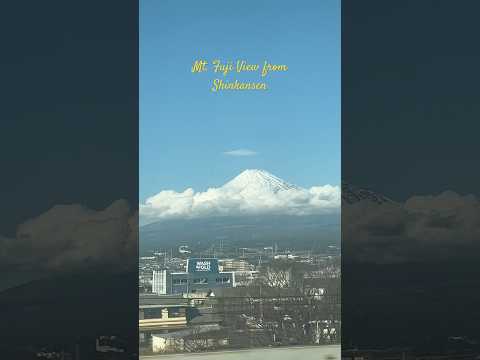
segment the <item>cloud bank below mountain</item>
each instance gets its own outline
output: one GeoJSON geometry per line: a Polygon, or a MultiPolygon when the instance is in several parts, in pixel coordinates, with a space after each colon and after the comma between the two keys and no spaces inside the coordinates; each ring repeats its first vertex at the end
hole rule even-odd
{"type": "Polygon", "coordinates": [[[477,254],[480,247],[478,240],[480,236],[480,202],[472,195],[463,196],[451,191],[447,191],[437,195],[419,196],[413,196],[403,203],[386,202],[379,204],[369,200],[362,200],[342,207],[343,241],[342,249],[345,261],[357,261],[371,263],[394,263],[450,260],[455,259],[466,259],[477,254]]]}
{"type": "Polygon", "coordinates": [[[46,271],[50,272],[76,270],[80,270],[94,266],[102,266],[113,271],[121,271],[135,267],[138,242],[138,214],[132,211],[126,201],[119,199],[103,210],[93,210],[80,205],[57,205],[41,215],[19,225],[15,238],[0,237],[0,269],[5,268],[17,271],[46,271]]]}
{"type": "Polygon", "coordinates": [[[320,186],[314,186],[308,189],[304,189],[290,184],[262,170],[247,170],[223,186],[206,190],[202,192],[196,192],[191,187],[182,192],[178,192],[171,190],[165,190],[147,199],[144,204],[140,204],[140,217],[143,224],[169,218],[190,218],[214,216],[230,216],[261,214],[307,215],[339,212],[341,201],[340,187],[328,185],[320,186]]]}

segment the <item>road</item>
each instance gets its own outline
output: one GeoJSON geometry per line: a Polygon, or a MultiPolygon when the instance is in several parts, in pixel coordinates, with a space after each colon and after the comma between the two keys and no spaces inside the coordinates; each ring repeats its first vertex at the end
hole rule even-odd
{"type": "Polygon", "coordinates": [[[292,359],[301,360],[329,360],[340,359],[340,345],[325,345],[323,346],[302,346],[279,348],[265,348],[261,349],[235,350],[213,352],[181,354],[162,355],[142,356],[139,359],[148,360],[211,360],[209,359],[218,360],[222,359],[229,360],[288,360],[292,359]]]}

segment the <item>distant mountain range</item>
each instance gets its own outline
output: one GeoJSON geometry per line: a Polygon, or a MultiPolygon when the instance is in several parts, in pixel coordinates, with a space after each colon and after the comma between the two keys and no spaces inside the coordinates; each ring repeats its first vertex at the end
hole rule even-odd
{"type": "Polygon", "coordinates": [[[190,219],[174,219],[161,221],[140,227],[140,254],[145,253],[151,250],[175,247],[182,245],[188,245],[195,249],[202,251],[207,249],[214,245],[230,246],[235,247],[272,246],[275,242],[281,248],[304,249],[324,249],[331,244],[340,245],[340,215],[315,215],[305,216],[283,215],[259,215],[257,216],[231,216],[190,219]]]}
{"type": "MultiPolygon", "coordinates": [[[[161,217],[140,227],[140,254],[156,249],[176,247],[181,244],[188,245],[198,250],[203,251],[217,244],[234,247],[271,246],[275,243],[282,248],[315,249],[322,249],[332,244],[340,245],[340,188],[331,186],[315,187],[305,189],[287,182],[264,170],[248,169],[219,188],[211,188],[202,193],[178,193],[183,205],[192,197],[184,216],[161,217]],[[204,207],[211,209],[202,216],[204,207]]],[[[146,203],[151,205],[150,211],[157,207],[165,210],[167,201],[176,202],[165,198],[163,203],[153,197],[146,203]]]]}

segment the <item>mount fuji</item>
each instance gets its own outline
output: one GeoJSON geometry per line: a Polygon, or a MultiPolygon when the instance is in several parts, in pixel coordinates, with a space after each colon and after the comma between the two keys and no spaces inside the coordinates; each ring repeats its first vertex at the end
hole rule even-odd
{"type": "Polygon", "coordinates": [[[303,188],[290,183],[264,170],[254,169],[247,169],[220,187],[210,188],[203,192],[196,192],[191,188],[178,192],[171,190],[164,190],[146,200],[144,204],[140,204],[140,250],[176,245],[180,243],[203,248],[220,238],[237,246],[251,246],[253,242],[270,246],[274,240],[280,245],[284,242],[290,246],[308,248],[319,246],[319,243],[340,243],[340,207],[341,199],[339,186],[326,185],[303,188]]]}
{"type": "Polygon", "coordinates": [[[210,188],[203,192],[196,192],[191,188],[178,192],[171,190],[164,190],[146,200],[144,204],[140,204],[140,221],[144,224],[166,219],[179,218],[196,218],[216,216],[231,216],[264,214],[307,215],[333,213],[338,213],[340,208],[340,187],[328,185],[320,186],[314,186],[308,189],[302,188],[287,182],[275,176],[264,170],[248,169],[243,172],[222,186],[215,188],[210,188]]]}
{"type": "Polygon", "coordinates": [[[246,193],[250,192],[257,193],[278,193],[279,191],[296,190],[300,190],[300,188],[287,182],[264,170],[252,169],[247,169],[230,181],[225,184],[222,188],[226,190],[230,190],[242,193],[246,193]]]}
{"type": "Polygon", "coordinates": [[[342,188],[341,192],[342,204],[347,205],[351,205],[359,202],[363,200],[366,200],[372,203],[378,204],[378,205],[386,203],[393,203],[393,201],[386,197],[380,194],[373,191],[357,187],[353,185],[346,182],[342,182],[342,188]]]}

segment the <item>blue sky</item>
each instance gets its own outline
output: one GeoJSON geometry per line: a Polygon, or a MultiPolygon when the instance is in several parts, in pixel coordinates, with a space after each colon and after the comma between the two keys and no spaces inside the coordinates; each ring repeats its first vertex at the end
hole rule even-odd
{"type": "Polygon", "coordinates": [[[140,8],[140,200],[164,190],[182,191],[189,186],[197,191],[219,186],[248,168],[264,169],[288,181],[304,187],[328,184],[339,185],[340,178],[340,0],[282,2],[276,1],[253,1],[231,2],[219,1],[197,2],[182,0],[141,0],[140,8]],[[287,72],[270,74],[264,79],[269,89],[265,91],[234,91],[210,92],[211,83],[214,78],[221,78],[225,81],[261,81],[259,74],[230,74],[226,77],[212,73],[191,74],[193,60],[200,59],[228,61],[245,60],[250,63],[261,64],[266,60],[274,64],[285,64],[290,68],[287,72]],[[224,153],[236,149],[248,149],[257,153],[252,156],[232,156],[224,153]]]}

